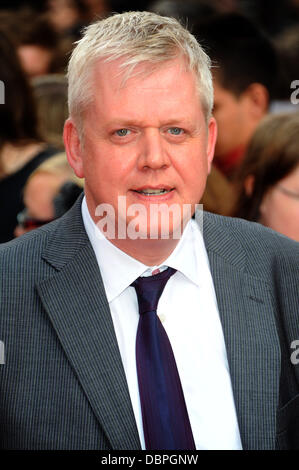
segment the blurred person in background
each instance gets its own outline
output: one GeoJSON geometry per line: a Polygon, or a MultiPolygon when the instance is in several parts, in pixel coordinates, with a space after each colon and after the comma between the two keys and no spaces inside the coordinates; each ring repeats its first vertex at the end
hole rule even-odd
{"type": "Polygon", "coordinates": [[[218,125],[218,135],[216,145],[214,163],[228,178],[233,179],[235,173],[241,162],[250,139],[258,124],[267,113],[271,99],[275,91],[275,78],[277,74],[277,64],[275,50],[268,38],[248,19],[239,14],[233,13],[222,15],[218,15],[203,22],[199,22],[194,29],[194,34],[206,50],[213,62],[214,106],[213,113],[218,125]]]}
{"type": "Polygon", "coordinates": [[[79,38],[81,29],[88,23],[88,9],[84,0],[49,0],[47,3],[47,17],[57,33],[62,36],[69,36],[75,40],[79,38]]]}
{"type": "Polygon", "coordinates": [[[59,74],[51,74],[37,77],[32,80],[33,92],[37,108],[38,122],[38,128],[41,135],[46,142],[62,150],[64,149],[62,135],[64,123],[68,116],[67,95],[67,81],[65,75],[59,74]]]}
{"type": "Polygon", "coordinates": [[[59,42],[58,36],[44,15],[39,15],[31,11],[20,11],[17,17],[19,25],[18,31],[16,31],[17,39],[17,49],[21,62],[22,66],[26,73],[30,78],[46,74],[53,70],[53,63],[56,58],[59,42]]]}
{"type": "MultiPolygon", "coordinates": [[[[89,20],[92,21],[106,15],[111,9],[110,6],[110,0],[84,0],[85,5],[86,5],[88,10],[89,20]]],[[[131,9],[130,2],[127,2],[128,7],[131,9]]],[[[142,3],[141,1],[140,4],[142,3]]]]}
{"type": "Polygon", "coordinates": [[[47,0],[47,15],[51,23],[57,32],[59,34],[64,37],[69,37],[75,41],[81,37],[82,29],[92,21],[101,17],[107,14],[109,10],[109,4],[108,0],[47,0]]]}
{"type": "Polygon", "coordinates": [[[0,31],[0,79],[5,85],[5,103],[0,105],[0,205],[1,226],[0,233],[0,243],[13,239],[13,231],[17,223],[17,214],[23,209],[22,190],[28,177],[35,168],[55,152],[57,151],[42,141],[37,129],[37,118],[31,89],[23,72],[12,43],[4,32],[0,31]]]}
{"type": "Polygon", "coordinates": [[[222,215],[230,215],[235,203],[236,199],[236,189],[234,184],[219,170],[212,164],[210,174],[208,175],[205,190],[201,199],[200,202],[203,206],[204,210],[217,214],[222,215]]]}
{"type": "Polygon", "coordinates": [[[41,14],[29,9],[23,9],[16,12],[4,11],[0,12],[0,19],[1,29],[10,35],[20,60],[22,67],[29,79],[39,76],[51,73],[64,73],[67,60],[72,48],[72,41],[67,39],[62,39],[52,25],[45,14],[41,14]]]}
{"type": "Polygon", "coordinates": [[[62,152],[50,158],[39,166],[29,177],[26,183],[23,191],[24,195],[23,199],[25,207],[18,215],[18,224],[14,232],[15,236],[19,236],[25,233],[41,226],[63,215],[73,204],[83,189],[83,181],[75,176],[67,161],[66,154],[62,152]]]}
{"type": "Polygon", "coordinates": [[[299,113],[268,115],[259,125],[251,141],[239,172],[238,178],[240,186],[240,192],[234,215],[252,221],[258,222],[279,232],[299,242],[299,118],[299,113]]]}
{"type": "Polygon", "coordinates": [[[198,18],[205,19],[217,13],[217,9],[207,0],[186,0],[183,2],[180,0],[155,0],[149,3],[148,10],[161,15],[166,16],[173,17],[179,20],[185,24],[188,29],[192,31],[192,26],[194,21],[198,18]]]}
{"type": "Polygon", "coordinates": [[[294,25],[298,25],[299,19],[299,15],[298,0],[238,0],[240,7],[240,11],[248,17],[268,34],[273,39],[285,31],[285,30],[294,25]]]}
{"type": "Polygon", "coordinates": [[[1,0],[1,8],[7,10],[12,10],[16,11],[18,9],[25,7],[29,7],[39,12],[44,10],[44,6],[45,0],[41,0],[38,2],[35,0],[1,0]]]}
{"type": "Polygon", "coordinates": [[[295,112],[299,111],[299,104],[298,99],[299,95],[297,90],[299,86],[299,21],[296,26],[289,27],[285,31],[275,38],[275,44],[277,49],[279,62],[279,80],[278,85],[277,100],[271,103],[271,112],[291,111],[295,112]],[[294,100],[292,97],[293,94],[294,100]]]}

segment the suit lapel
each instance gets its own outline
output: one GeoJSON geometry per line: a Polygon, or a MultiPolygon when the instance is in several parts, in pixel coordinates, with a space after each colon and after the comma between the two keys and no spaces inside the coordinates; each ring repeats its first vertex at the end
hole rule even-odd
{"type": "Polygon", "coordinates": [[[276,413],[278,401],[280,366],[280,351],[274,318],[271,314],[272,305],[271,296],[266,284],[262,280],[254,278],[246,272],[247,259],[245,251],[235,237],[231,235],[228,227],[222,227],[217,223],[213,223],[213,216],[204,214],[204,229],[203,233],[207,250],[224,334],[234,396],[242,443],[244,449],[273,449],[275,445],[276,413]]]}
{"type": "Polygon", "coordinates": [[[55,267],[56,271],[52,277],[41,282],[37,287],[41,299],[68,359],[71,364],[112,448],[117,449],[140,449],[140,443],[124,371],[110,312],[98,266],[93,250],[83,227],[80,210],[81,204],[81,199],[60,225],[44,254],[44,259],[55,267]]]}

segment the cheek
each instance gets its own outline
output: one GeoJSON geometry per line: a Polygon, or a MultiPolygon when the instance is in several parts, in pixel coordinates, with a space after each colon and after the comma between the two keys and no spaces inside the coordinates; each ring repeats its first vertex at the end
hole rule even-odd
{"type": "Polygon", "coordinates": [[[197,202],[201,199],[205,186],[209,168],[208,165],[208,158],[205,152],[202,151],[202,155],[200,157],[196,155],[188,161],[188,164],[185,164],[181,169],[180,175],[183,181],[183,187],[188,199],[197,202]]]}
{"type": "Polygon", "coordinates": [[[123,148],[117,148],[111,144],[109,144],[102,142],[98,142],[95,146],[93,141],[91,145],[86,146],[85,151],[85,156],[83,160],[84,170],[86,172],[92,177],[96,174],[97,176],[102,178],[105,175],[104,179],[110,183],[117,179],[121,181],[134,167],[133,163],[133,152],[123,148]]]}

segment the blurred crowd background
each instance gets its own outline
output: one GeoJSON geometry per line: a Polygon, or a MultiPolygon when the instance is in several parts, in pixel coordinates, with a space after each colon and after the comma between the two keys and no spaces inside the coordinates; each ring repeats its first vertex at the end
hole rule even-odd
{"type": "Polygon", "coordinates": [[[214,115],[218,124],[219,132],[214,163],[202,201],[205,209],[219,214],[241,217],[267,226],[299,241],[299,0],[118,0],[47,0],[36,2],[30,1],[0,0],[0,244],[61,216],[71,206],[82,190],[84,182],[75,178],[67,164],[62,138],[63,124],[68,115],[67,98],[66,66],[75,42],[81,37],[83,28],[91,22],[113,13],[134,10],[147,10],[179,19],[191,30],[212,59],[215,94],[214,115]]]}

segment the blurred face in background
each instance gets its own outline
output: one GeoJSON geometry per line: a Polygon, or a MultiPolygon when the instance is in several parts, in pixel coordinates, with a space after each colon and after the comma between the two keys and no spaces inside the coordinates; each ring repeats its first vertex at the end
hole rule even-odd
{"type": "Polygon", "coordinates": [[[268,93],[266,89],[262,84],[256,83],[251,84],[245,91],[238,96],[228,89],[223,87],[216,72],[213,76],[214,94],[214,105],[213,114],[217,122],[218,128],[218,133],[215,150],[215,159],[219,161],[225,161],[231,154],[237,150],[245,152],[251,138],[261,120],[267,112],[268,102],[268,93]]]}
{"type": "Polygon", "coordinates": [[[264,225],[285,235],[294,240],[299,242],[299,165],[291,173],[277,183],[274,187],[269,189],[264,196],[260,208],[260,212],[261,216],[259,221],[264,225]]]}
{"type": "Polygon", "coordinates": [[[214,103],[213,114],[217,122],[218,128],[218,133],[215,150],[215,158],[221,160],[226,158],[228,154],[237,148],[246,145],[248,141],[247,111],[246,100],[244,97],[237,97],[227,89],[223,88],[218,80],[214,78],[214,103]]]}
{"type": "Polygon", "coordinates": [[[15,237],[21,236],[25,233],[41,226],[51,221],[55,218],[55,210],[53,201],[58,192],[59,188],[65,180],[64,176],[43,172],[38,172],[29,179],[24,191],[24,200],[25,210],[18,216],[19,222],[14,232],[15,237]]]}
{"type": "Polygon", "coordinates": [[[48,16],[50,21],[54,27],[58,32],[62,32],[70,28],[74,25],[80,21],[80,13],[77,7],[75,2],[71,0],[48,0],[48,16]]]}
{"type": "Polygon", "coordinates": [[[18,53],[21,64],[24,71],[29,78],[31,78],[47,74],[49,73],[51,65],[53,58],[53,51],[37,45],[31,44],[26,45],[18,46],[18,53]]]}

